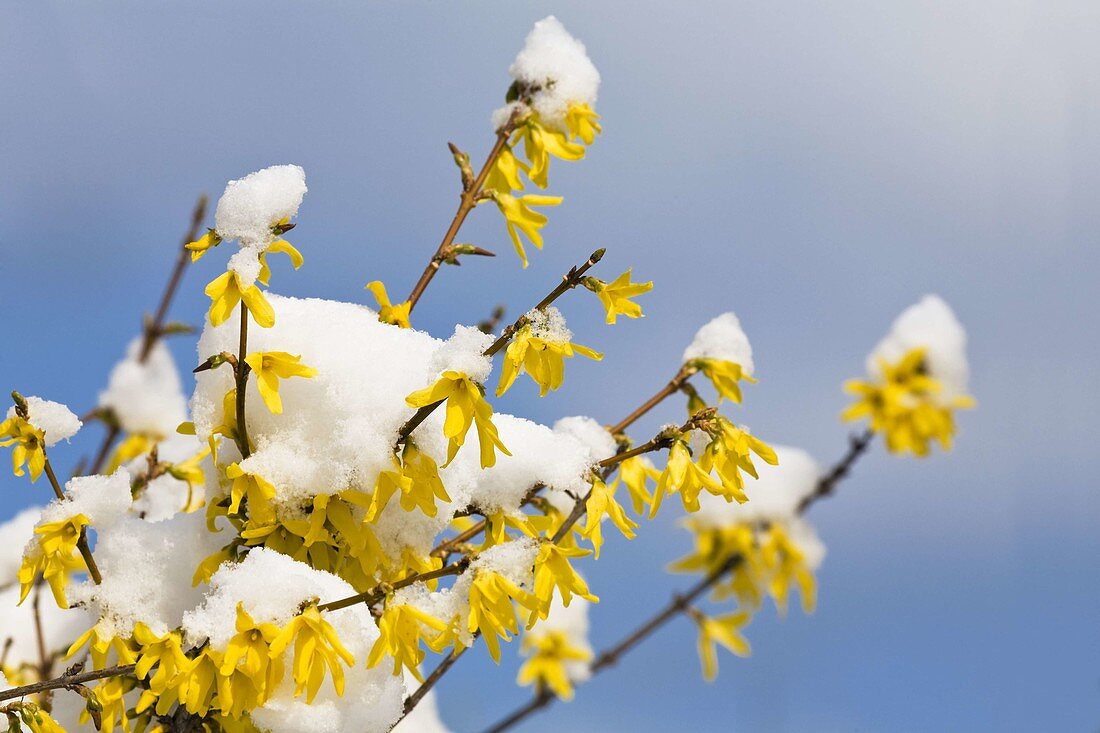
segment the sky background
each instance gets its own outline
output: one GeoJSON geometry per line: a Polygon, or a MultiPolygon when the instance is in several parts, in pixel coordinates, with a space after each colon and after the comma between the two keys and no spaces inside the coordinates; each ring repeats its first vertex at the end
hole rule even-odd
{"type": "MultiPolygon", "coordinates": [[[[606,246],[605,276],[630,267],[657,286],[644,300],[647,318],[605,328],[595,298],[580,292],[563,305],[578,342],[606,351],[603,363],[571,362],[566,388],[540,401],[531,389],[513,389],[497,407],[547,422],[578,412],[614,422],[670,378],[694,329],[725,309],[737,311],[754,345],[758,377],[735,416],[770,441],[804,447],[827,464],[845,450],[842,381],[861,372],[865,355],[900,310],[928,291],[943,295],[969,330],[976,412],[961,415],[957,451],[922,461],[874,453],[812,518],[829,547],[815,615],[761,613],[748,629],[754,655],[745,661],[724,654],[716,683],[701,682],[690,622],[677,620],[620,664],[526,726],[528,731],[1096,731],[1100,726],[1100,508],[1097,416],[1100,410],[1097,276],[1100,272],[1100,6],[1086,2],[554,2],[70,2],[17,0],[0,6],[0,308],[6,319],[0,385],[88,409],[146,310],[153,310],[196,195],[269,164],[300,163],[310,186],[293,238],[307,265],[291,277],[279,261],[274,282],[279,293],[368,302],[362,285],[382,278],[396,295],[409,289],[454,213],[458,178],[444,143],[451,139],[481,159],[492,140],[489,116],[510,83],[505,71],[533,22],[553,12],[584,42],[604,78],[598,106],[606,129],[584,162],[552,165],[551,192],[564,196],[527,271],[519,269],[496,211],[475,211],[461,237],[501,254],[440,273],[415,313],[415,324],[441,337],[504,302],[512,317],[531,306],[570,265],[606,246]]],[[[690,543],[669,511],[630,544],[612,537],[602,559],[583,568],[603,600],[592,614],[594,644],[613,642],[689,581],[662,572],[690,543]]],[[[499,669],[478,652],[439,686],[443,719],[457,731],[479,731],[529,695],[514,686],[514,648],[499,669]]],[[[219,253],[188,272],[172,317],[199,324],[207,303],[201,288],[224,265],[219,253]]],[[[3,477],[3,519],[48,490],[3,477]]],[[[64,471],[101,438],[93,426],[53,456],[64,471]]],[[[640,437],[682,414],[671,404],[638,426],[640,437]]],[[[195,364],[193,339],[179,338],[172,347],[184,368],[195,364]]]]}

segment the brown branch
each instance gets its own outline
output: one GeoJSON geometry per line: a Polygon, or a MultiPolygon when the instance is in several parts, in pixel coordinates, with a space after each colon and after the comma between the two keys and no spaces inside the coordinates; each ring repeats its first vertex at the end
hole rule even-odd
{"type": "MultiPolygon", "coordinates": [[[[443,263],[450,256],[453,243],[467,216],[477,204],[485,182],[498,158],[506,146],[509,137],[514,130],[518,115],[514,114],[497,132],[494,144],[477,176],[470,182],[468,172],[463,171],[463,188],[458,209],[443,237],[437,249],[414,286],[407,300],[411,312],[443,263]]],[[[457,160],[460,156],[465,157],[453,145],[449,145],[457,160]]]]}
{"type": "Polygon", "coordinates": [[[627,428],[659,404],[666,398],[679,391],[684,384],[698,369],[684,365],[669,383],[620,422],[608,428],[612,435],[617,435],[624,432],[627,428]]]}
{"type": "MultiPolygon", "coordinates": [[[[96,564],[89,545],[87,541],[86,529],[82,529],[81,534],[77,542],[77,547],[94,582],[97,586],[102,583],[102,577],[96,564]]],[[[48,458],[46,458],[44,468],[54,492],[56,496],[59,500],[63,500],[64,496],[56,475],[48,458]]]]}
{"type": "MultiPolygon", "coordinates": [[[[184,272],[190,260],[190,254],[185,245],[195,240],[205,215],[208,201],[204,193],[199,197],[193,210],[190,225],[182,240],[176,261],[153,318],[146,321],[143,328],[143,341],[138,357],[139,363],[144,363],[158,340],[163,336],[164,321],[171,303],[177,293],[184,272]]],[[[91,464],[89,474],[97,474],[102,470],[108,458],[112,446],[122,432],[116,421],[111,421],[103,440],[91,464]]]]}
{"type": "MultiPolygon", "coordinates": [[[[548,307],[562,295],[580,284],[585,273],[602,259],[606,249],[601,248],[592,253],[586,262],[579,266],[575,266],[563,277],[561,282],[541,301],[532,310],[543,310],[548,307]]],[[[397,444],[404,442],[409,436],[431,413],[446,401],[442,400],[417,409],[414,415],[399,429],[397,444]]],[[[528,322],[525,314],[505,329],[502,333],[482,354],[487,357],[492,357],[507,345],[516,332],[528,322]]]]}
{"type": "Polygon", "coordinates": [[[234,363],[236,420],[235,441],[243,458],[248,458],[251,453],[245,414],[247,381],[249,370],[249,366],[245,360],[247,349],[248,310],[246,305],[242,300],[240,307],[239,353],[234,363]]]}
{"type": "MultiPolygon", "coordinates": [[[[678,615],[740,565],[744,557],[738,554],[729,557],[719,566],[685,592],[673,596],[670,602],[619,642],[596,656],[590,667],[592,677],[614,665],[627,653],[649,637],[678,615]]],[[[820,478],[814,491],[798,506],[798,513],[802,514],[815,502],[833,494],[838,483],[849,474],[853,465],[868,448],[873,434],[869,430],[862,435],[851,437],[848,451],[833,467],[820,478]]],[[[548,706],[558,699],[544,689],[538,691],[531,700],[485,731],[485,733],[500,733],[511,728],[536,712],[548,706]]]]}
{"type": "Polygon", "coordinates": [[[0,690],[0,702],[43,692],[50,690],[69,687],[87,682],[111,677],[128,675],[133,673],[136,665],[130,664],[92,671],[66,674],[56,678],[5,690],[0,690]]]}
{"type": "Polygon", "coordinates": [[[470,646],[454,648],[415,691],[405,700],[402,716],[390,727],[395,727],[401,720],[411,712],[435,685],[439,680],[474,643],[480,632],[476,632],[470,646]]]}
{"type": "Polygon", "coordinates": [[[443,577],[461,574],[468,566],[471,560],[467,557],[454,563],[435,570],[422,573],[414,573],[392,584],[384,584],[372,590],[352,596],[319,605],[318,609],[322,611],[334,611],[362,603],[372,606],[383,600],[389,593],[412,585],[418,582],[424,582],[443,577]]]}

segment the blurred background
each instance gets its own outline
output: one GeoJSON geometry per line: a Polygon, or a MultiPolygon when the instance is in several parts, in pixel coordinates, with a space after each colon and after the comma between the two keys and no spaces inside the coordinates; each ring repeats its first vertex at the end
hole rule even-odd
{"type": "MultiPolygon", "coordinates": [[[[657,286],[643,301],[647,318],[605,328],[596,299],[584,292],[563,302],[577,341],[606,351],[604,362],[573,361],[564,390],[539,401],[533,389],[513,389],[497,407],[546,422],[581,412],[612,423],[669,379],[696,327],[725,309],[737,311],[755,347],[758,377],[735,416],[769,441],[805,447],[827,465],[846,449],[842,387],[900,310],[928,291],[942,294],[968,328],[977,411],[962,414],[956,451],[921,461],[874,452],[811,517],[828,546],[816,614],[763,612],[751,624],[752,658],[723,657],[717,682],[701,682],[691,623],[679,619],[609,672],[525,726],[528,731],[842,731],[1097,730],[1100,725],[1100,492],[1097,285],[1100,261],[1100,6],[1085,1],[712,3],[562,2],[39,2],[0,6],[0,304],[6,323],[0,385],[62,401],[79,413],[92,407],[111,367],[157,302],[197,193],[218,197],[226,181],[276,162],[302,164],[310,188],[291,239],[307,257],[299,274],[275,273],[278,292],[372,303],[362,285],[382,278],[396,298],[409,290],[453,215],[459,181],[445,143],[452,140],[481,160],[491,142],[490,112],[503,102],[508,66],[533,22],[552,12],[584,42],[604,78],[598,106],[606,130],[582,163],[554,163],[550,191],[566,198],[550,215],[545,248],[521,271],[496,210],[475,212],[461,236],[501,255],[443,271],[416,310],[414,324],[445,338],[456,320],[476,323],[502,302],[513,319],[595,247],[608,247],[603,276],[630,267],[657,286]]],[[[591,615],[595,646],[611,643],[689,581],[663,572],[690,544],[669,511],[630,544],[613,535],[602,559],[583,568],[603,600],[591,615]]],[[[442,718],[456,731],[478,731],[530,694],[514,686],[516,646],[497,669],[484,654],[471,655],[439,687],[442,718]]],[[[220,251],[189,271],[171,316],[199,325],[207,304],[201,287],[225,265],[220,251]]],[[[49,492],[5,476],[0,520],[49,492]]],[[[94,425],[52,455],[65,473],[100,440],[94,425]]],[[[683,415],[671,404],[638,427],[640,437],[683,415]]],[[[193,338],[171,342],[185,376],[196,361],[193,338]]]]}

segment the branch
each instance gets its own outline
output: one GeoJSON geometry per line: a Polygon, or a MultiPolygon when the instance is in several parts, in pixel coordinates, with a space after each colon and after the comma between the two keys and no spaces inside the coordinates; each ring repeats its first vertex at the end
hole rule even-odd
{"type": "Polygon", "coordinates": [[[444,261],[448,258],[453,243],[467,216],[477,204],[483,187],[496,161],[506,146],[508,138],[514,130],[518,115],[514,112],[512,117],[497,131],[495,142],[478,175],[471,182],[467,156],[460,151],[452,144],[448,144],[463,172],[463,188],[458,209],[434,254],[410,293],[408,299],[410,314],[444,261]]]}
{"type": "Polygon", "coordinates": [[[0,702],[46,691],[61,688],[65,688],[84,683],[110,677],[128,675],[133,673],[136,665],[129,665],[117,666],[88,672],[68,673],[56,678],[23,686],[0,691],[0,702]]]}
{"type": "Polygon", "coordinates": [[[247,459],[251,452],[245,416],[247,380],[250,367],[245,360],[247,353],[248,308],[242,300],[240,307],[239,353],[234,363],[236,423],[235,440],[243,459],[247,459]]]}
{"type": "MultiPolygon", "coordinates": [[[[204,193],[199,197],[193,210],[190,225],[182,240],[177,258],[168,282],[159,302],[155,315],[144,323],[142,346],[138,356],[139,363],[144,363],[158,340],[163,336],[164,321],[171,303],[179,287],[184,272],[190,260],[190,254],[185,245],[195,240],[205,215],[208,201],[204,193]]],[[[122,432],[116,421],[111,421],[101,444],[90,467],[89,474],[98,474],[106,463],[112,445],[122,432]]]]}
{"type": "Polygon", "coordinates": [[[618,435],[622,433],[631,425],[651,410],[669,396],[680,390],[685,383],[697,370],[684,364],[669,383],[620,422],[608,428],[612,435],[618,435]]]}
{"type": "MultiPolygon", "coordinates": [[[[606,249],[601,248],[592,253],[588,260],[580,266],[575,266],[563,277],[561,282],[541,301],[535,306],[534,310],[544,310],[563,294],[580,284],[585,273],[602,259],[606,249]]],[[[416,428],[436,409],[446,401],[442,400],[417,409],[415,414],[399,429],[397,444],[403,443],[416,428]]],[[[483,352],[484,357],[492,357],[505,347],[515,333],[527,323],[526,313],[504,330],[499,338],[483,352]]]]}
{"type": "Polygon", "coordinates": [[[472,561],[468,557],[433,571],[412,574],[392,584],[383,584],[369,591],[352,596],[319,605],[317,610],[326,611],[332,611],[341,609],[361,603],[365,603],[369,606],[373,606],[385,598],[389,593],[412,585],[418,582],[424,582],[443,577],[462,574],[472,561]]]}
{"type": "MultiPolygon", "coordinates": [[[[592,677],[616,664],[624,655],[665,625],[740,565],[743,560],[742,555],[733,555],[721,565],[683,593],[674,595],[669,603],[619,642],[596,656],[590,667],[592,677]]],[[[815,489],[798,507],[798,513],[802,514],[819,499],[832,495],[840,481],[849,475],[851,468],[863,453],[868,449],[873,433],[867,431],[863,435],[851,437],[849,450],[833,467],[820,478],[815,489]]],[[[557,697],[544,689],[537,692],[531,700],[485,731],[485,733],[500,733],[511,728],[536,712],[556,701],[557,697]]]]}

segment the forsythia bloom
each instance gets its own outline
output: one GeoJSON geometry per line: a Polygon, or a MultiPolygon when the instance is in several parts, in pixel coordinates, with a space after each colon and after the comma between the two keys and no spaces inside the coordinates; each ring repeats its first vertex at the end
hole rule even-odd
{"type": "Polygon", "coordinates": [[[519,172],[529,173],[530,169],[528,165],[517,158],[510,147],[505,146],[497,158],[484,185],[484,189],[506,194],[516,190],[522,190],[524,185],[519,172]]]}
{"type": "Polygon", "coordinates": [[[36,704],[28,702],[19,702],[4,706],[0,711],[4,712],[8,720],[8,730],[16,732],[20,730],[20,721],[33,733],[66,733],[64,729],[44,710],[36,704]]]}
{"type": "Polygon", "coordinates": [[[481,464],[484,469],[496,464],[496,453],[498,449],[506,455],[511,455],[500,439],[491,420],[493,409],[484,398],[481,387],[461,372],[448,370],[430,387],[412,393],[406,397],[406,402],[410,407],[421,408],[446,400],[447,404],[444,426],[444,435],[449,439],[447,465],[451,462],[463,444],[471,424],[475,425],[479,439],[481,464]]]}
{"type": "Polygon", "coordinates": [[[524,685],[536,684],[541,688],[548,688],[562,700],[571,700],[574,692],[572,681],[567,674],[566,662],[588,662],[592,657],[592,653],[571,643],[567,635],[561,630],[542,631],[531,632],[525,635],[522,641],[522,650],[530,656],[520,668],[517,678],[517,684],[524,685]]]}
{"type": "Polygon", "coordinates": [[[557,589],[565,606],[569,605],[574,594],[593,603],[598,602],[598,598],[592,594],[583,578],[572,567],[568,559],[587,556],[591,551],[574,548],[568,548],[548,541],[542,543],[534,563],[535,573],[534,595],[540,604],[539,608],[533,611],[529,620],[529,625],[533,624],[536,618],[546,618],[555,588],[557,589]]]}
{"type": "Polygon", "coordinates": [[[537,598],[500,574],[490,571],[478,571],[471,584],[469,594],[469,613],[467,621],[467,629],[472,633],[480,630],[493,661],[499,663],[500,657],[500,649],[498,637],[510,642],[511,634],[518,634],[518,628],[513,600],[525,607],[533,614],[537,613],[541,605],[537,598]]]}
{"type": "Polygon", "coordinates": [[[396,325],[402,328],[411,328],[410,319],[411,303],[407,301],[395,305],[391,303],[384,284],[380,281],[372,281],[364,287],[371,292],[379,306],[379,320],[384,323],[396,325]]]}
{"type": "MultiPolygon", "coordinates": [[[[99,730],[103,733],[112,733],[117,725],[121,726],[124,731],[130,731],[130,719],[128,715],[128,704],[124,696],[133,688],[135,684],[133,679],[121,676],[116,676],[101,681],[94,690],[94,696],[100,707],[101,724],[99,730]]],[[[86,710],[81,713],[81,723],[86,722],[88,715],[86,710]]]]}
{"type": "Polygon", "coordinates": [[[299,269],[304,263],[304,258],[300,252],[292,245],[287,241],[283,239],[277,239],[270,244],[259,254],[260,270],[256,280],[265,286],[269,286],[270,274],[270,269],[266,259],[268,254],[281,253],[288,255],[295,270],[299,269]]]}
{"type": "Polygon", "coordinates": [[[394,470],[380,472],[365,520],[373,521],[397,491],[401,492],[400,505],[406,512],[418,507],[426,516],[433,517],[438,513],[435,503],[436,498],[446,502],[451,500],[438,473],[438,467],[432,457],[417,448],[411,440],[405,443],[402,452],[401,460],[393,459],[394,470]]]}
{"type": "Polygon", "coordinates": [[[208,229],[206,233],[197,240],[186,244],[185,248],[191,252],[191,262],[197,262],[209,250],[219,245],[223,241],[214,229],[208,229]]]}
{"type": "Polygon", "coordinates": [[[566,112],[565,120],[570,139],[581,138],[586,146],[594,143],[595,135],[602,132],[602,128],[598,121],[600,117],[587,103],[571,105],[566,112]]]}
{"type": "Polygon", "coordinates": [[[691,360],[687,365],[695,368],[703,373],[705,377],[711,381],[719,396],[719,401],[725,397],[736,403],[743,401],[739,381],[753,383],[757,381],[745,372],[741,365],[730,361],[706,358],[691,360]]]}
{"type": "Polygon", "coordinates": [[[106,473],[111,474],[122,465],[142,455],[146,454],[155,446],[157,441],[153,436],[143,433],[135,433],[128,436],[117,446],[107,467],[106,473]]]}
{"type": "Polygon", "coordinates": [[[743,611],[720,617],[709,617],[693,609],[692,616],[699,628],[698,650],[703,669],[704,678],[710,682],[717,676],[718,668],[716,647],[718,643],[735,654],[744,657],[750,654],[749,644],[739,632],[740,628],[748,623],[750,616],[743,611]]]}
{"type": "Polygon", "coordinates": [[[419,667],[425,656],[425,651],[419,647],[422,639],[433,652],[441,653],[452,637],[450,624],[408,604],[391,604],[386,606],[378,622],[380,636],[372,648],[367,661],[367,666],[372,668],[378,665],[387,653],[393,658],[393,675],[400,674],[403,665],[418,681],[423,682],[419,667]]]}
{"type": "Polygon", "coordinates": [[[66,519],[43,524],[35,529],[36,540],[25,552],[18,576],[21,587],[20,604],[24,601],[34,584],[36,576],[40,573],[50,587],[57,605],[62,608],[68,608],[65,592],[65,585],[71,572],[86,568],[83,560],[77,553],[77,545],[83,530],[90,522],[83,513],[66,519]]]}
{"type": "Polygon", "coordinates": [[[564,358],[571,358],[577,353],[597,361],[602,360],[603,354],[584,346],[566,341],[557,341],[537,336],[529,325],[524,325],[514,336],[506,351],[501,377],[496,393],[497,397],[503,395],[514,382],[521,370],[526,372],[540,387],[540,396],[545,396],[549,390],[557,390],[562,384],[564,377],[564,358]]]}
{"type": "Polygon", "coordinates": [[[218,679],[218,698],[221,711],[233,717],[240,717],[242,713],[259,705],[268,697],[282,678],[284,671],[281,655],[271,654],[270,645],[281,631],[275,624],[267,623],[256,624],[252,618],[244,609],[242,604],[237,605],[236,633],[230,640],[223,656],[218,679]]]}
{"type": "Polygon", "coordinates": [[[640,515],[653,500],[653,495],[647,490],[647,481],[657,481],[662,473],[656,469],[651,461],[646,456],[634,456],[620,462],[619,467],[620,476],[630,495],[634,511],[640,515]]]}
{"type": "Polygon", "coordinates": [[[761,553],[763,561],[771,576],[768,588],[782,614],[786,611],[790,588],[794,584],[799,588],[804,613],[812,613],[816,605],[816,582],[812,572],[806,563],[804,554],[791,539],[783,527],[778,524],[771,524],[761,540],[761,553]]]}
{"type": "Polygon", "coordinates": [[[274,351],[270,352],[254,352],[246,357],[245,361],[256,375],[259,392],[265,404],[273,414],[282,414],[282,402],[279,392],[279,380],[295,377],[311,378],[317,375],[316,369],[301,364],[301,357],[284,352],[274,351]]]}
{"type": "MultiPolygon", "coordinates": [[[[750,454],[754,453],[770,465],[778,465],[778,458],[774,450],[762,441],[750,434],[747,429],[736,426],[726,418],[719,416],[709,428],[712,439],[703,452],[699,460],[700,469],[709,473],[713,467],[721,481],[722,491],[717,493],[728,501],[735,500],[741,503],[748,501],[748,497],[744,494],[744,481],[740,471],[759,478],[750,454]]],[[[697,507],[697,502],[690,505],[697,507]]]]}
{"type": "Polygon", "coordinates": [[[928,456],[930,442],[935,439],[944,450],[949,450],[955,430],[954,410],[974,408],[975,402],[972,397],[961,395],[945,401],[939,396],[943,389],[942,384],[928,373],[925,357],[925,349],[918,348],[910,351],[894,365],[881,359],[882,383],[852,380],[845,384],[845,390],[857,396],[859,400],[842,413],[843,420],[855,420],[868,416],[872,431],[883,433],[888,448],[892,453],[909,451],[918,456],[928,456]]]}
{"type": "Polygon", "coordinates": [[[311,605],[291,621],[270,644],[270,654],[281,655],[294,641],[293,676],[296,684],[295,695],[300,695],[305,691],[307,703],[312,703],[324,679],[326,666],[331,674],[336,694],[344,695],[344,672],[340,660],[350,667],[354,665],[354,658],[343,645],[332,626],[324,618],[316,605],[311,605]]]}
{"type": "Polygon", "coordinates": [[[148,689],[144,690],[136,706],[136,711],[141,714],[156,702],[155,711],[158,715],[166,715],[174,703],[178,701],[178,696],[174,699],[170,693],[177,689],[181,677],[191,662],[184,652],[179,632],[170,632],[162,636],[155,635],[144,623],[135,624],[133,637],[139,648],[134,675],[139,679],[148,678],[148,689]]]}
{"type": "Polygon", "coordinates": [[[108,667],[108,658],[111,651],[115,652],[118,664],[130,664],[136,661],[135,653],[128,640],[117,636],[110,630],[98,623],[82,634],[69,648],[66,653],[66,658],[71,658],[82,648],[87,645],[92,660],[93,668],[102,669],[108,667]]]}
{"type": "Polygon", "coordinates": [[[13,475],[21,478],[24,474],[23,465],[27,464],[33,484],[44,470],[46,459],[44,433],[36,428],[28,421],[18,415],[14,415],[0,423],[0,446],[6,447],[14,445],[12,456],[13,475]]]}
{"type": "Polygon", "coordinates": [[[582,534],[592,542],[595,558],[599,558],[603,540],[601,526],[603,517],[606,516],[627,539],[634,539],[634,529],[639,525],[627,517],[623,507],[613,498],[618,482],[616,478],[609,487],[601,478],[596,477],[592,484],[590,494],[586,503],[586,522],[582,534]]]}
{"type": "Polygon", "coordinates": [[[242,300],[258,325],[265,328],[273,327],[275,320],[274,311],[259,287],[253,284],[243,289],[236,272],[228,271],[206,285],[205,293],[212,301],[208,317],[213,326],[218,326],[225,322],[242,300]]]}
{"type": "Polygon", "coordinates": [[[231,501],[228,508],[228,514],[234,515],[239,513],[242,501],[246,499],[250,519],[257,524],[268,524],[274,520],[274,512],[271,506],[271,500],[275,498],[276,492],[274,486],[261,476],[245,472],[237,463],[232,463],[225,468],[225,476],[232,481],[230,493],[231,501]]]}
{"type": "Polygon", "coordinates": [[[585,146],[568,141],[564,132],[547,129],[534,118],[530,118],[519,131],[524,143],[524,155],[530,163],[528,178],[540,188],[545,189],[548,183],[548,173],[550,156],[565,160],[579,160],[585,156],[585,146]]]}
{"type": "Polygon", "coordinates": [[[683,435],[674,441],[670,448],[666,464],[658,480],[650,510],[650,518],[655,517],[665,496],[674,492],[679,492],[685,508],[689,512],[699,508],[698,495],[703,488],[716,495],[723,495],[723,487],[708,473],[693,462],[690,449],[683,435]]]}
{"type": "Polygon", "coordinates": [[[547,224],[549,218],[530,207],[537,206],[555,206],[561,203],[562,197],[538,195],[525,195],[517,198],[506,192],[492,191],[492,198],[497,204],[506,221],[507,230],[517,253],[520,257],[524,268],[529,266],[524,246],[518,232],[523,233],[537,249],[542,249],[543,240],[539,230],[547,224]]]}
{"type": "Polygon", "coordinates": [[[643,316],[642,307],[630,300],[653,289],[652,281],[643,283],[631,282],[630,278],[632,270],[628,269],[614,280],[608,283],[593,277],[584,278],[584,286],[596,294],[606,311],[606,324],[615,324],[617,316],[621,315],[630,318],[638,318],[643,316]]]}

